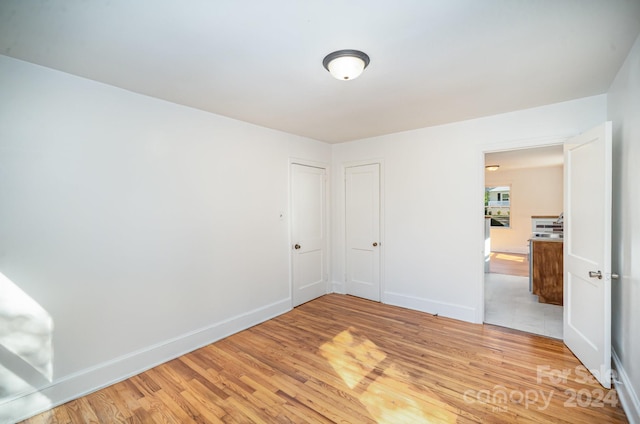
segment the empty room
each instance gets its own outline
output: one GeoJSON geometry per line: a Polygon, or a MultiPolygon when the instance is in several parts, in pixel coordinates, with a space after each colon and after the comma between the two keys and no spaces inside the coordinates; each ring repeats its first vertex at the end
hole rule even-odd
{"type": "Polygon", "coordinates": [[[551,0],[247,1],[1,0],[0,5],[0,423],[216,423],[386,423],[529,422],[640,423],[640,184],[640,0],[551,0]]]}

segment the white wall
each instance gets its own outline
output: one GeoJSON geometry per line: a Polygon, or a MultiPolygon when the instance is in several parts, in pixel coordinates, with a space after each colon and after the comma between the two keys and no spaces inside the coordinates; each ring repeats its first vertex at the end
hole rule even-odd
{"type": "MultiPolygon", "coordinates": [[[[10,421],[118,379],[290,309],[288,195],[289,157],[330,163],[330,145],[278,132],[140,95],[0,55],[0,270],[25,297],[36,302],[53,320],[52,382],[47,381],[25,365],[29,353],[0,348],[0,378],[15,371],[24,379],[1,380],[0,422],[10,421]]],[[[29,314],[19,310],[12,323],[5,315],[4,322],[17,327],[29,314]]]]}
{"type": "Polygon", "coordinates": [[[612,269],[620,275],[620,279],[612,282],[612,340],[615,366],[621,375],[619,379],[623,384],[617,385],[618,391],[626,405],[625,409],[632,423],[640,423],[640,342],[640,269],[640,36],[636,41],[629,55],[614,81],[608,93],[608,117],[613,123],[613,224],[612,269]]]}
{"type": "Polygon", "coordinates": [[[563,166],[553,166],[548,167],[507,170],[501,170],[485,173],[485,185],[490,186],[498,186],[507,185],[511,186],[510,199],[511,204],[510,211],[511,228],[507,228],[491,227],[491,251],[523,253],[528,253],[528,240],[531,235],[531,215],[552,215],[559,216],[563,209],[563,166]]]}
{"type": "Polygon", "coordinates": [[[333,146],[334,193],[333,240],[333,270],[334,288],[338,291],[344,290],[344,192],[343,165],[351,161],[383,160],[384,230],[382,250],[384,264],[382,297],[385,302],[475,322],[483,320],[482,301],[484,230],[484,152],[521,147],[530,147],[552,144],[602,123],[606,118],[606,97],[601,95],[553,105],[446,125],[372,138],[333,146]]]}

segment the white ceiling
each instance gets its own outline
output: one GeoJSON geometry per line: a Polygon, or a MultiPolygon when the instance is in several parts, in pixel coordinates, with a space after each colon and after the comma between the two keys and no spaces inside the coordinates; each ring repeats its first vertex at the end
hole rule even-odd
{"type": "Polygon", "coordinates": [[[0,53],[158,98],[283,131],[333,143],[408,130],[605,93],[640,31],[640,0],[180,0],[0,0],[0,53]],[[350,81],[334,80],[321,65],[325,55],[337,49],[359,49],[371,56],[371,64],[360,78],[350,81]]]}

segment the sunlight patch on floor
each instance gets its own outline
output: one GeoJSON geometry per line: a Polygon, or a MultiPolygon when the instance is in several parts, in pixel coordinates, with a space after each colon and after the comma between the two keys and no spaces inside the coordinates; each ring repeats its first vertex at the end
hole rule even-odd
{"type": "Polygon", "coordinates": [[[435,394],[431,392],[424,393],[422,399],[415,399],[402,394],[411,390],[407,387],[411,378],[405,375],[392,364],[374,381],[358,399],[366,406],[368,411],[377,423],[387,423],[391,424],[402,423],[456,423],[457,415],[448,410],[449,406],[437,398],[435,394]],[[407,390],[399,390],[404,387],[407,390]]]}
{"type": "Polygon", "coordinates": [[[490,255],[491,258],[495,258],[497,259],[511,261],[515,262],[522,263],[525,261],[525,257],[521,256],[511,255],[504,253],[498,253],[492,252],[490,255]]]}
{"type": "Polygon", "coordinates": [[[332,367],[347,385],[351,389],[355,388],[358,384],[374,370],[376,366],[386,358],[386,354],[376,347],[377,346],[367,338],[352,333],[353,329],[343,331],[335,336],[331,342],[326,343],[320,347],[320,351],[323,357],[328,360],[332,367]]]}
{"type": "Polygon", "coordinates": [[[332,340],[320,346],[320,352],[348,387],[362,392],[359,397],[360,402],[364,405],[371,416],[378,423],[454,423],[457,419],[455,414],[448,410],[449,406],[438,398],[435,394],[424,388],[425,394],[423,399],[414,399],[404,394],[412,391],[408,388],[412,377],[392,364],[385,366],[384,362],[387,356],[378,346],[365,336],[358,333],[353,327],[338,334],[332,340]]]}

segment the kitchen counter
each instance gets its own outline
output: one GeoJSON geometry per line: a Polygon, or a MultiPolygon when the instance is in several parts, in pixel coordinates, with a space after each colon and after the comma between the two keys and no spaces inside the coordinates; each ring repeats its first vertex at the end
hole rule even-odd
{"type": "Polygon", "coordinates": [[[531,241],[530,263],[531,269],[531,289],[533,294],[538,295],[539,302],[559,305],[563,305],[563,239],[557,238],[533,238],[532,236],[531,241]]]}
{"type": "Polygon", "coordinates": [[[539,238],[530,238],[529,240],[533,242],[561,242],[561,243],[565,240],[562,238],[545,238],[541,237],[539,238]]]}

